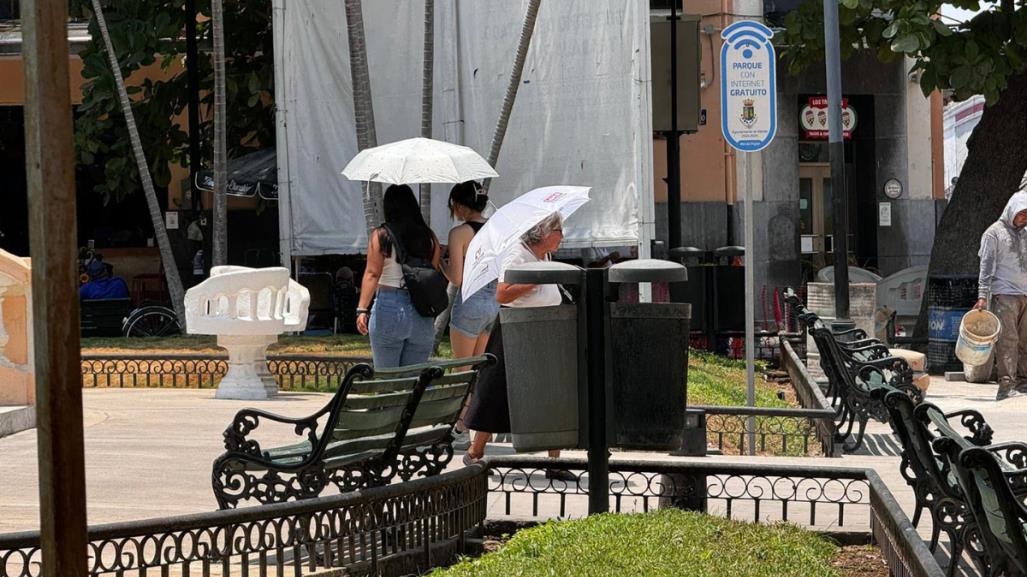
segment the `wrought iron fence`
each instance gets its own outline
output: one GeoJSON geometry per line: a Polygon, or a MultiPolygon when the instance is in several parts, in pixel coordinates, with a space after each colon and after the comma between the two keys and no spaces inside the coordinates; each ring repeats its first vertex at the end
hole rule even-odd
{"type": "MultiPolygon", "coordinates": [[[[788,522],[818,531],[848,531],[870,535],[882,550],[893,576],[940,577],[943,571],[884,483],[874,471],[856,468],[757,464],[753,463],[718,463],[706,461],[659,461],[613,460],[610,464],[610,510],[614,512],[642,512],[661,507],[678,506],[736,519],[759,523],[788,522]]],[[[551,459],[532,457],[498,457],[489,459],[490,519],[534,520],[582,517],[587,510],[588,492],[587,461],[583,459],[551,459]],[[574,481],[546,478],[545,471],[553,468],[567,469],[575,475],[574,481]]]]}
{"type": "Polygon", "coordinates": [[[826,440],[820,436],[818,429],[820,420],[834,420],[833,410],[719,406],[695,406],[706,413],[706,425],[708,444],[724,454],[750,454],[750,448],[754,448],[754,453],[778,456],[836,456],[831,438],[826,440]]]}
{"type": "MultiPolygon", "coordinates": [[[[346,575],[392,575],[418,573],[450,561],[457,553],[477,548],[477,537],[487,513],[491,520],[534,520],[581,517],[587,513],[587,462],[583,459],[552,459],[533,457],[496,457],[484,463],[434,477],[340,495],[291,503],[92,527],[89,531],[89,575],[264,575],[297,577],[323,568],[342,568],[346,575]],[[576,480],[548,479],[544,472],[552,467],[573,471],[576,480]]],[[[784,521],[820,531],[846,530],[873,537],[882,550],[893,576],[940,577],[942,570],[881,479],[873,471],[853,468],[686,461],[613,460],[610,464],[610,509],[617,512],[638,512],[663,507],[684,507],[735,519],[764,523],[784,521]]],[[[39,532],[0,535],[0,577],[39,577],[41,558],[39,532]]]]}
{"type": "MultiPolygon", "coordinates": [[[[138,387],[189,388],[208,388],[216,386],[228,369],[227,354],[178,354],[112,355],[87,353],[81,357],[83,387],[111,388],[138,387]]],[[[268,368],[282,389],[331,390],[337,388],[346,372],[355,364],[371,361],[365,358],[330,355],[312,355],[282,354],[268,356],[268,368]]]]}
{"type": "MultiPolygon", "coordinates": [[[[136,574],[227,576],[231,575],[300,576],[323,568],[344,568],[346,576],[418,573],[449,561],[468,547],[467,536],[480,530],[486,516],[486,474],[482,467],[470,467],[435,477],[318,499],[163,519],[98,526],[89,528],[88,571],[92,576],[136,574]]],[[[42,570],[39,532],[0,535],[0,577],[38,577],[42,570]]]]}

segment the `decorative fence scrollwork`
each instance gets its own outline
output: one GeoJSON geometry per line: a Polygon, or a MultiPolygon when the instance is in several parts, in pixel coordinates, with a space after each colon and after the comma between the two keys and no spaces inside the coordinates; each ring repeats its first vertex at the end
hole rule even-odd
{"type": "MultiPolygon", "coordinates": [[[[488,513],[491,520],[539,520],[583,516],[587,510],[587,462],[583,459],[552,459],[533,457],[500,457],[434,477],[318,499],[194,515],[93,527],[89,529],[89,575],[261,575],[297,577],[322,568],[343,568],[346,575],[415,575],[452,560],[456,554],[470,547],[488,513]],[[576,476],[574,481],[547,478],[544,471],[554,468],[569,470],[576,476]]],[[[820,531],[846,530],[872,536],[883,553],[892,575],[914,577],[942,577],[942,570],[881,479],[870,469],[692,461],[617,460],[610,462],[610,511],[630,512],[675,506],[757,523],[789,522],[820,531]]],[[[40,540],[38,532],[0,535],[0,577],[38,577],[40,573],[40,540]]]]}
{"type": "MultiPolygon", "coordinates": [[[[610,464],[610,511],[615,512],[638,512],[660,507],[677,506],[741,520],[760,523],[788,522],[808,528],[827,532],[841,530],[870,534],[881,549],[893,575],[913,577],[942,577],[941,568],[884,483],[872,469],[687,461],[655,461],[613,460],[610,464]]],[[[587,461],[583,459],[551,459],[515,456],[490,458],[489,491],[492,499],[499,499],[490,508],[490,519],[542,519],[579,517],[587,510],[588,490],[587,461]],[[573,481],[546,478],[545,471],[552,468],[566,468],[577,478],[573,481]]]]}
{"type": "MultiPolygon", "coordinates": [[[[89,528],[88,571],[91,576],[135,574],[174,575],[262,575],[299,577],[323,568],[344,568],[347,575],[417,573],[449,561],[465,551],[467,534],[477,531],[486,517],[486,473],[483,467],[471,467],[444,475],[358,492],[296,502],[147,521],[98,526],[89,528]]],[[[0,577],[37,577],[41,574],[39,532],[0,535],[0,577]]]]}
{"type": "MultiPolygon", "coordinates": [[[[81,363],[83,387],[110,388],[150,387],[171,388],[214,388],[227,371],[227,355],[215,354],[180,354],[112,355],[87,353],[82,355],[81,363]]],[[[365,358],[330,355],[308,355],[282,354],[268,356],[268,368],[282,389],[333,390],[340,384],[347,370],[356,364],[371,361],[365,358]]]]}

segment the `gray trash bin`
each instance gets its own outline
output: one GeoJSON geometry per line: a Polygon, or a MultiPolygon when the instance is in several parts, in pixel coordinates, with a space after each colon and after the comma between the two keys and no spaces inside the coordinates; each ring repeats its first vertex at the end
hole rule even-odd
{"type": "MultiPolygon", "coordinates": [[[[610,396],[612,445],[620,448],[659,451],[679,451],[683,446],[687,397],[687,371],[691,308],[689,303],[610,303],[610,357],[613,369],[610,396]]],[[[609,282],[682,282],[687,279],[686,269],[679,264],[662,261],[636,261],[630,268],[619,265],[610,268],[609,282]]]]}
{"type": "MultiPolygon", "coordinates": [[[[500,311],[508,387],[507,391],[514,450],[520,452],[575,448],[579,446],[579,386],[578,313],[575,305],[562,305],[553,307],[527,308],[504,308],[500,311]]],[[[581,268],[559,263],[546,262],[523,265],[506,272],[511,282],[536,284],[551,283],[568,284],[580,282],[581,268]]]]}

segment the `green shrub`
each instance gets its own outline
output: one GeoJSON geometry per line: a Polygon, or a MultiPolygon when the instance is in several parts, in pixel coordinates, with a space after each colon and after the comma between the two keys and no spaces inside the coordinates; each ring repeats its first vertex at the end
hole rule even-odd
{"type": "Polygon", "coordinates": [[[817,534],[789,525],[755,525],[671,509],[643,514],[606,514],[573,521],[551,522],[518,532],[502,549],[475,559],[466,559],[449,568],[436,570],[431,577],[529,577],[544,576],[575,577],[670,576],[707,577],[836,577],[829,562],[837,549],[835,545],[817,534]]]}

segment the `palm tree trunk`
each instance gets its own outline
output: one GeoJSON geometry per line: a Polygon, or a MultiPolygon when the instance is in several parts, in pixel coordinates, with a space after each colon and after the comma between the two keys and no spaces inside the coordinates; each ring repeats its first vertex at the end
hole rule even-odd
{"type": "Polygon", "coordinates": [[[217,266],[227,265],[227,169],[225,60],[223,0],[212,0],[212,8],[213,70],[214,74],[213,157],[214,188],[213,195],[212,244],[212,265],[217,266]]]}
{"type": "MultiPolygon", "coordinates": [[[[361,0],[345,0],[345,8],[347,20],[347,32],[350,55],[349,59],[353,89],[357,142],[359,151],[376,146],[377,141],[366,49],[361,0]]],[[[363,205],[366,225],[368,233],[383,222],[381,203],[381,184],[372,182],[364,184],[363,205]]]]}
{"type": "Polygon", "coordinates": [[[157,198],[127,91],[99,0],[92,0],[93,8],[116,82],[120,102],[128,129],[134,155],[160,253],[173,307],[183,332],[185,331],[184,291],[157,198]]]}
{"type": "MultiPolygon", "coordinates": [[[[422,107],[422,126],[421,135],[425,138],[432,138],[434,51],[434,0],[425,0],[424,33],[423,62],[422,107]]],[[[431,183],[421,183],[419,196],[421,212],[426,223],[431,225],[431,183]]]]}
{"type": "MultiPolygon", "coordinates": [[[[500,150],[503,142],[521,80],[524,65],[536,22],[541,0],[531,0],[522,25],[522,29],[514,64],[509,80],[501,111],[491,145],[488,161],[491,166],[496,167],[500,150]]],[[[491,180],[485,182],[485,189],[487,192],[491,180]]]]}

